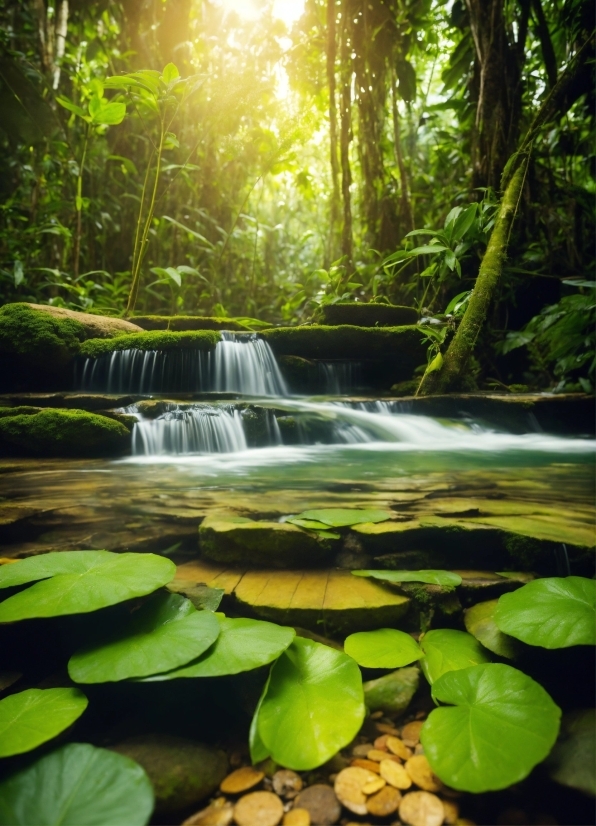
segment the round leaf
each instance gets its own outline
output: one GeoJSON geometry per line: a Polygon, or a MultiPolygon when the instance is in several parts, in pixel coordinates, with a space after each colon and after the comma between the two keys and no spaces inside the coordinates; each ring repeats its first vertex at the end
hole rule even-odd
{"type": "Polygon", "coordinates": [[[154,596],[140,608],[114,637],[101,643],[88,646],[72,656],[68,665],[69,675],[75,681],[81,683],[95,683],[112,682],[159,673],[184,665],[199,656],[211,646],[219,634],[219,624],[214,614],[208,611],[197,611],[189,600],[175,594],[161,593],[154,596]]]}
{"type": "Polygon", "coordinates": [[[422,728],[421,740],[432,769],[442,781],[455,789],[477,793],[505,788],[525,778],[535,766],[548,755],[557,737],[561,712],[546,691],[532,679],[511,666],[499,664],[484,664],[444,674],[433,686],[432,695],[435,700],[452,706],[433,710],[422,728]]]}
{"type": "Polygon", "coordinates": [[[496,599],[479,603],[466,610],[464,616],[465,625],[468,632],[474,636],[484,647],[500,656],[510,659],[514,658],[518,652],[519,644],[516,640],[500,631],[495,623],[494,614],[499,600],[496,599]]]}
{"type": "Polygon", "coordinates": [[[564,578],[549,578],[532,581],[516,591],[502,596],[499,601],[495,614],[495,622],[500,630],[528,644],[550,649],[570,647],[576,645],[596,645],[596,581],[581,577],[571,576],[564,578]]]}
{"type": "Polygon", "coordinates": [[[50,578],[56,575],[74,573],[72,574],[84,573],[114,558],[116,554],[103,550],[87,551],[51,552],[23,559],[13,563],[0,566],[0,588],[11,587],[50,578]]]}
{"type": "Polygon", "coordinates": [[[312,530],[320,530],[327,531],[329,526],[322,522],[313,520],[303,519],[297,517],[295,518],[291,518],[287,520],[290,523],[302,528],[312,530]]]}
{"type": "Polygon", "coordinates": [[[145,826],[151,815],[154,799],[153,791],[149,780],[143,769],[131,759],[113,752],[86,744],[69,744],[51,753],[0,784],[0,826],[98,826],[145,826]]]}
{"type": "Polygon", "coordinates": [[[385,628],[369,632],[363,632],[355,633],[347,637],[344,644],[345,653],[352,657],[360,666],[372,668],[397,668],[405,666],[421,658],[423,654],[415,640],[408,634],[398,630],[385,628]]]}
{"type": "Polygon", "coordinates": [[[0,700],[0,757],[5,757],[26,752],[55,737],[70,726],[84,711],[89,703],[86,696],[76,688],[54,688],[50,689],[29,689],[0,700]]]}
{"type": "Polygon", "coordinates": [[[459,586],[462,581],[461,576],[454,572],[442,570],[429,570],[409,571],[381,570],[357,570],[352,572],[355,576],[370,577],[395,583],[406,582],[418,582],[435,585],[452,587],[459,586]]]}
{"type": "Polygon", "coordinates": [[[187,677],[213,677],[239,673],[257,668],[270,663],[288,648],[295,636],[295,631],[291,628],[283,627],[272,623],[241,618],[237,619],[218,617],[220,632],[214,644],[197,660],[166,674],[157,674],[148,680],[156,681],[187,677]]]}
{"type": "Polygon", "coordinates": [[[443,675],[448,672],[467,668],[474,665],[490,662],[486,652],[473,636],[465,632],[448,629],[437,629],[427,633],[421,638],[420,645],[425,656],[421,659],[420,664],[426,679],[431,685],[443,675]]]}
{"type": "Polygon", "coordinates": [[[354,660],[344,653],[307,639],[296,637],[292,644],[273,665],[268,688],[259,709],[257,723],[258,734],[265,748],[276,762],[295,770],[309,770],[322,765],[355,737],[364,719],[365,710],[360,670],[354,660]]]}
{"type": "Polygon", "coordinates": [[[386,521],[392,518],[393,514],[389,511],[374,509],[366,510],[330,508],[328,509],[311,510],[300,513],[294,518],[297,519],[315,521],[331,527],[343,527],[366,522],[372,522],[374,523],[386,521]]]}
{"type": "MultiPolygon", "coordinates": [[[[109,552],[78,552],[95,554],[87,569],[72,573],[60,573],[42,581],[0,603],[0,622],[10,622],[39,617],[47,617],[90,612],[153,592],[173,578],[176,568],[174,563],[163,557],[152,554],[125,553],[121,554],[111,553],[98,559],[96,555],[109,552]]],[[[7,567],[16,568],[20,563],[7,567]]]]}

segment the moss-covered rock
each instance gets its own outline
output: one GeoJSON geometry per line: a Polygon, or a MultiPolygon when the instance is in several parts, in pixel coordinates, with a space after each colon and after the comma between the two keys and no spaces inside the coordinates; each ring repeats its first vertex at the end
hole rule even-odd
{"type": "Polygon", "coordinates": [[[228,771],[228,761],[224,752],[188,739],[160,734],[153,735],[149,734],[130,738],[110,748],[115,751],[132,759],[141,765],[148,775],[155,793],[155,814],[170,814],[199,804],[216,790],[228,771]]]}
{"type": "Polygon", "coordinates": [[[251,331],[250,327],[233,319],[225,318],[194,316],[171,316],[145,315],[133,317],[133,322],[145,331],[166,330],[174,332],[207,330],[240,331],[251,331]]]}
{"type": "Polygon", "coordinates": [[[24,415],[34,415],[41,411],[41,407],[25,406],[16,406],[14,407],[0,407],[0,419],[11,416],[24,415]]]}
{"type": "Polygon", "coordinates": [[[318,368],[316,362],[299,356],[287,355],[282,355],[277,358],[278,364],[286,382],[293,392],[300,393],[309,393],[318,383],[318,368]]]}
{"type": "Polygon", "coordinates": [[[140,332],[142,328],[129,320],[121,318],[92,313],[86,313],[49,305],[27,304],[34,311],[46,314],[59,320],[70,319],[82,324],[85,329],[85,338],[110,338],[120,335],[140,332]]]}
{"type": "Polygon", "coordinates": [[[84,457],[118,455],[127,451],[130,447],[130,430],[123,423],[107,417],[79,410],[42,409],[35,413],[21,413],[0,418],[0,450],[6,455],[28,455],[46,457],[84,457]]]}
{"type": "Polygon", "coordinates": [[[401,363],[407,373],[426,360],[426,348],[423,343],[424,331],[416,326],[370,328],[346,325],[335,326],[315,325],[297,327],[275,328],[263,331],[260,335],[269,343],[276,355],[297,356],[307,359],[345,359],[364,360],[369,359],[392,360],[401,363]]]}
{"type": "Polygon", "coordinates": [[[418,320],[418,312],[413,308],[391,304],[354,302],[340,302],[333,304],[323,305],[317,311],[315,315],[316,320],[325,325],[353,325],[363,327],[393,327],[416,324],[418,320]]]}
{"type": "Polygon", "coordinates": [[[320,566],[329,561],[337,547],[339,540],[321,536],[317,533],[304,530],[288,523],[256,521],[239,517],[220,515],[206,517],[199,529],[199,537],[201,552],[207,558],[214,561],[259,567],[287,568],[303,566],[320,566]]]}
{"type": "Polygon", "coordinates": [[[418,688],[420,675],[420,669],[416,666],[404,667],[376,679],[363,683],[365,702],[371,713],[378,710],[390,714],[401,714],[407,709],[418,688]]]}
{"type": "Polygon", "coordinates": [[[85,342],[81,347],[80,352],[81,356],[95,358],[117,351],[135,349],[147,351],[152,350],[168,350],[191,349],[206,351],[213,350],[220,339],[220,334],[216,331],[206,331],[183,332],[155,331],[123,336],[113,340],[91,339],[85,342]]]}

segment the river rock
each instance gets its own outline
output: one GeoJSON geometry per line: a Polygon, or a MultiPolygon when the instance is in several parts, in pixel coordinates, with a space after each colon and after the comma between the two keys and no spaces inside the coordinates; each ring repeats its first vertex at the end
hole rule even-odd
{"type": "Polygon", "coordinates": [[[407,709],[419,685],[420,670],[416,665],[398,669],[377,679],[363,683],[366,704],[371,712],[379,710],[389,714],[401,714],[407,709]]]}
{"type": "Polygon", "coordinates": [[[183,738],[164,735],[153,735],[149,734],[130,738],[112,747],[113,750],[134,760],[144,768],[154,788],[157,814],[167,814],[191,807],[203,801],[216,790],[228,771],[228,763],[225,753],[203,744],[183,738]]]}
{"type": "Polygon", "coordinates": [[[201,552],[207,558],[214,561],[235,564],[248,564],[252,566],[284,568],[306,565],[317,566],[322,565],[331,558],[339,540],[327,537],[322,537],[317,533],[303,530],[292,524],[267,521],[255,521],[240,517],[215,515],[206,517],[199,529],[199,536],[201,552]]]}
{"type": "Polygon", "coordinates": [[[30,411],[0,417],[0,452],[6,455],[30,455],[44,457],[86,457],[119,455],[130,449],[132,420],[129,428],[121,421],[117,421],[113,418],[79,410],[40,409],[32,414],[30,411]]]}
{"type": "Polygon", "coordinates": [[[382,303],[346,302],[339,302],[334,304],[321,305],[316,314],[316,318],[322,324],[335,326],[340,325],[352,325],[364,327],[379,327],[413,325],[418,322],[418,312],[413,308],[402,306],[382,303]]]}

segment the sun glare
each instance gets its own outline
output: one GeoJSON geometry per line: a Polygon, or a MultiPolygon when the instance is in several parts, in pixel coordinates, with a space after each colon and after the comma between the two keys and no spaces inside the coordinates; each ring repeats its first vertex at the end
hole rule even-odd
{"type": "MultiPolygon", "coordinates": [[[[273,16],[284,21],[288,28],[292,26],[295,21],[300,18],[304,11],[305,0],[273,0],[271,7],[273,16]]],[[[270,5],[267,3],[263,4],[257,0],[221,0],[221,4],[226,11],[234,12],[246,20],[256,20],[264,11],[270,5]]]]}

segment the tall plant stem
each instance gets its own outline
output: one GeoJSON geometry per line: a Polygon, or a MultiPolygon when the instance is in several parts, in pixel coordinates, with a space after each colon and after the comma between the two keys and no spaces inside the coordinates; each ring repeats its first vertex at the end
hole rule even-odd
{"type": "Polygon", "coordinates": [[[78,278],[80,266],[80,251],[82,231],[82,188],[83,176],[90,134],[90,125],[86,124],[85,138],[82,157],[77,178],[77,188],[75,204],[76,210],[76,221],[75,238],[73,254],[73,274],[75,279],[78,278]]]}

